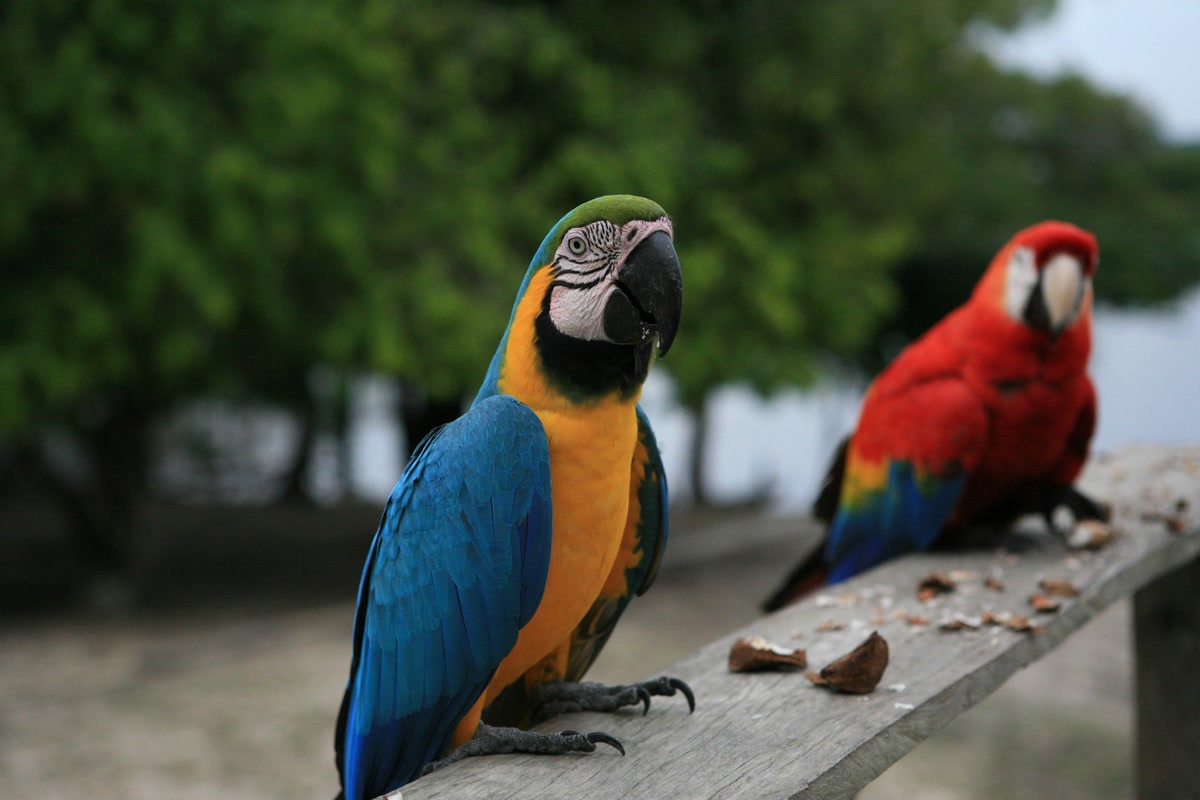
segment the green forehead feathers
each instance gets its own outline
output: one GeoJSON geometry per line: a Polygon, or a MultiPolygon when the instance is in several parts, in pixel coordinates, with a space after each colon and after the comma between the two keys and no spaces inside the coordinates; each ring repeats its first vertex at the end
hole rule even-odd
{"type": "Polygon", "coordinates": [[[653,201],[635,195],[609,195],[587,201],[566,214],[549,232],[539,248],[530,266],[532,270],[550,262],[553,252],[568,229],[585,226],[599,220],[608,220],[619,227],[633,220],[651,221],[667,216],[663,208],[653,201]]]}

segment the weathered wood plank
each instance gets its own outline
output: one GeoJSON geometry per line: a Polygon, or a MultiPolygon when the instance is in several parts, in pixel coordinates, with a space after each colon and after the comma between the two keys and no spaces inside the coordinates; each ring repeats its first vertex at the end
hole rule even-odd
{"type": "Polygon", "coordinates": [[[1200,661],[1200,560],[1195,560],[1148,584],[1136,594],[1134,608],[1137,667],[1137,776],[1138,796],[1144,800],[1181,800],[1200,797],[1200,771],[1196,762],[1200,755],[1200,683],[1196,679],[1196,668],[1200,661]]]}
{"type": "MultiPolygon", "coordinates": [[[[1001,553],[920,555],[895,562],[730,634],[676,663],[666,671],[689,682],[697,693],[697,712],[689,717],[679,699],[657,699],[649,714],[570,715],[541,726],[545,730],[601,730],[621,738],[629,754],[622,758],[604,748],[580,757],[502,756],[466,760],[404,788],[405,800],[429,798],[847,798],[927,737],[992,692],[1014,672],[1039,658],[1111,603],[1192,560],[1200,553],[1200,447],[1168,451],[1140,449],[1097,460],[1084,479],[1085,489],[1113,503],[1119,539],[1096,553],[1072,553],[1045,535],[1035,548],[1018,556],[1001,553]],[[810,665],[817,669],[850,649],[876,628],[891,645],[891,662],[879,689],[867,696],[838,695],[812,687],[798,674],[731,675],[725,666],[729,647],[738,636],[757,634],[779,643],[807,647],[810,665]],[[1078,597],[1064,599],[1058,613],[1037,616],[1045,631],[1038,636],[995,628],[955,632],[939,631],[936,622],[954,612],[975,617],[985,610],[1030,613],[1026,600],[1045,577],[1069,578],[1081,591],[1078,597]],[[932,571],[972,571],[976,577],[926,605],[917,601],[914,589],[920,577],[932,571]],[[896,617],[897,610],[929,616],[933,624],[916,627],[896,617]],[[983,576],[998,574],[1007,586],[1001,593],[984,587],[983,576]],[[817,626],[828,620],[843,623],[843,630],[817,633],[817,626]],[[1174,533],[1164,519],[1181,519],[1184,531],[1174,533]]],[[[639,602],[653,602],[653,591],[639,602]]]]}

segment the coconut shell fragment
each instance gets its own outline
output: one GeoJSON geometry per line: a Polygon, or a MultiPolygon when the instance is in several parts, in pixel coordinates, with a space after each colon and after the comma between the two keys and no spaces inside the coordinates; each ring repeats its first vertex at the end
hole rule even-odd
{"type": "Polygon", "coordinates": [[[919,581],[917,587],[917,597],[922,602],[926,602],[937,596],[954,590],[956,583],[952,578],[944,573],[935,572],[930,574],[919,581]]]}
{"type": "Polygon", "coordinates": [[[1053,613],[1058,611],[1061,604],[1059,600],[1039,593],[1036,593],[1029,598],[1029,605],[1036,611],[1040,613],[1053,613]]]}
{"type": "Polygon", "coordinates": [[[1140,516],[1143,521],[1163,523],[1167,530],[1176,534],[1180,534],[1185,532],[1187,528],[1187,519],[1179,513],[1186,509],[1186,500],[1181,500],[1176,503],[1176,513],[1171,514],[1154,511],[1145,512],[1140,516]],[[1182,507],[1178,504],[1183,503],[1182,507]]]}
{"type": "Polygon", "coordinates": [[[980,617],[972,617],[960,612],[956,612],[939,623],[939,629],[945,631],[954,631],[977,630],[983,623],[980,617]]]}
{"type": "Polygon", "coordinates": [[[778,670],[803,669],[807,664],[806,651],[802,649],[790,650],[768,642],[759,636],[738,639],[732,646],[729,656],[729,668],[731,672],[744,672],[778,670]]]}
{"type": "Polygon", "coordinates": [[[912,626],[925,626],[929,624],[930,620],[927,616],[909,613],[905,610],[901,609],[894,612],[895,618],[903,621],[912,626]]]}
{"type": "Polygon", "coordinates": [[[1026,615],[1013,614],[1004,618],[1000,624],[1012,631],[1017,632],[1027,632],[1036,635],[1042,634],[1045,630],[1042,626],[1035,623],[1026,615]]]}
{"type": "Polygon", "coordinates": [[[1037,635],[1042,633],[1044,629],[1032,621],[1027,615],[1015,614],[1008,612],[998,612],[985,611],[980,618],[984,625],[1001,626],[1015,632],[1025,632],[1037,635]]]}
{"type": "Polygon", "coordinates": [[[887,666],[889,653],[887,642],[875,631],[868,638],[848,654],[830,663],[819,672],[806,672],[804,676],[815,685],[853,694],[864,694],[872,692],[880,681],[887,666]]]}
{"type": "Polygon", "coordinates": [[[1078,587],[1069,579],[1055,578],[1046,578],[1039,581],[1039,586],[1046,595],[1060,597],[1074,597],[1080,594],[1078,587]]]}
{"type": "Polygon", "coordinates": [[[1107,546],[1115,536],[1113,528],[1108,524],[1099,520],[1085,519],[1076,523],[1066,537],[1067,545],[1074,549],[1082,549],[1095,550],[1107,546]]]}

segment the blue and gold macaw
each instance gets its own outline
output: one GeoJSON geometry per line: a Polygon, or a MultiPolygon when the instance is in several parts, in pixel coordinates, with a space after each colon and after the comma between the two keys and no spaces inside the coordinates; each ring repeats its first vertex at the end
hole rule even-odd
{"type": "Polygon", "coordinates": [[[507,752],[559,753],[591,751],[599,741],[623,751],[618,741],[603,733],[542,734],[517,727],[566,710],[611,710],[681,691],[694,706],[690,689],[671,677],[616,688],[578,682],[600,651],[632,595],[644,592],[653,582],[667,537],[667,485],[653,433],[637,402],[656,347],[665,355],[679,327],[683,285],[669,218],[659,205],[637,196],[608,196],[585,203],[564,216],[546,236],[525,275],[509,323],[473,406],[460,419],[430,434],[417,448],[389,499],[367,558],[359,591],[350,677],[338,719],[335,748],[346,800],[374,798],[419,777],[423,772],[466,756],[507,752]]]}

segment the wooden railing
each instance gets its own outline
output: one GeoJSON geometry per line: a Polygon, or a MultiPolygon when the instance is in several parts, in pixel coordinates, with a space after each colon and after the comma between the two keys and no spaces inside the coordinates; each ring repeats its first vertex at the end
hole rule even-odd
{"type": "Polygon", "coordinates": [[[693,799],[698,798],[849,798],[923,740],[997,689],[1015,672],[1043,656],[1117,599],[1135,597],[1137,668],[1137,784],[1141,798],[1200,798],[1200,497],[1200,448],[1136,448],[1094,460],[1082,482],[1084,490],[1113,504],[1116,539],[1096,551],[1071,551],[1051,536],[1038,537],[1038,545],[1019,554],[991,552],[916,555],[895,561],[718,639],[662,671],[686,680],[696,692],[697,709],[690,717],[678,704],[657,703],[647,718],[638,713],[572,715],[545,723],[541,730],[602,730],[622,740],[629,754],[622,758],[606,751],[579,757],[502,756],[468,759],[404,787],[404,800],[499,798],[693,799]],[[735,639],[753,634],[781,644],[795,643],[794,632],[814,630],[819,624],[828,630],[807,648],[810,667],[818,669],[877,630],[889,643],[890,660],[880,685],[869,695],[846,695],[815,688],[798,673],[730,673],[727,656],[735,639]],[[1066,580],[1079,594],[1059,598],[1057,611],[1035,612],[1028,602],[1045,578],[1066,580]],[[954,577],[956,588],[924,603],[916,598],[917,582],[934,571],[954,577]],[[1028,615],[1037,631],[1020,632],[986,622],[1007,614],[1028,615]],[[957,630],[945,630],[940,623],[958,618],[957,630]]]}

